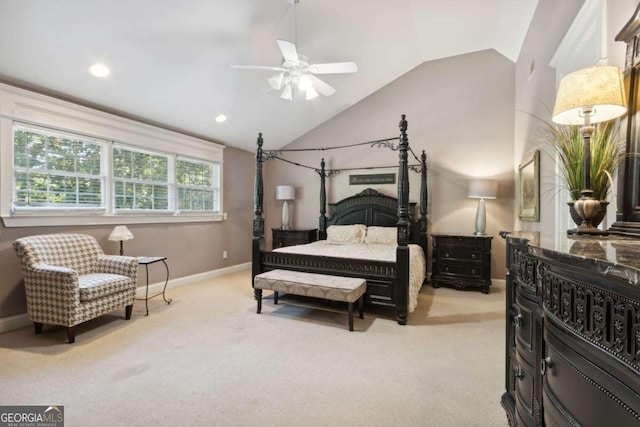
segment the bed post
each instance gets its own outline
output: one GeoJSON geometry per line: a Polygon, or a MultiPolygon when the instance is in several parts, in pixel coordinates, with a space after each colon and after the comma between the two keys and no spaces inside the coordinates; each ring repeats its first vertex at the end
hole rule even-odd
{"type": "Polygon", "coordinates": [[[396,288],[398,292],[397,297],[397,322],[402,325],[406,325],[408,314],[409,286],[409,247],[407,246],[409,235],[409,223],[408,219],[409,201],[408,162],[408,140],[407,131],[408,125],[404,113],[399,124],[400,130],[398,184],[398,211],[397,234],[397,244],[396,255],[397,259],[396,288]]]}
{"type": "MultiPolygon", "coordinates": [[[[427,173],[426,154],[423,149],[421,156],[421,178],[420,201],[420,232],[422,238],[423,236],[426,240],[427,226],[427,202],[428,198],[427,177],[427,173]]],[[[425,249],[425,255],[426,253],[426,247],[425,249]]]]}
{"type": "MultiPolygon", "coordinates": [[[[261,272],[261,250],[264,245],[264,219],[262,218],[263,210],[263,178],[262,174],[263,152],[262,148],[263,142],[262,133],[259,133],[257,140],[257,147],[255,165],[254,192],[254,210],[253,229],[252,252],[252,288],[253,286],[253,278],[261,272]]],[[[262,296],[262,289],[254,289],[254,297],[259,301],[262,296]]]]}
{"type": "Polygon", "coordinates": [[[325,161],[323,157],[321,163],[321,168],[318,172],[320,176],[320,199],[319,201],[320,205],[319,228],[319,240],[326,240],[327,219],[326,214],[326,189],[325,180],[326,176],[325,167],[325,161]]]}

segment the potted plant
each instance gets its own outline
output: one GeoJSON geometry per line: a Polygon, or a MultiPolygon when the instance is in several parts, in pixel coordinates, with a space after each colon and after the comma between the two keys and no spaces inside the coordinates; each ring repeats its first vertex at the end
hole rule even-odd
{"type": "MultiPolygon", "coordinates": [[[[593,192],[593,197],[601,202],[601,208],[599,214],[591,220],[595,227],[601,222],[606,213],[607,201],[613,180],[616,174],[619,163],[624,153],[624,147],[619,138],[619,121],[613,120],[605,122],[597,123],[590,142],[591,154],[591,183],[590,188],[593,192]]],[[[557,157],[558,165],[564,181],[564,188],[571,194],[569,204],[572,217],[575,223],[579,225],[582,220],[573,208],[573,202],[581,197],[580,191],[587,187],[584,181],[584,142],[579,126],[558,126],[545,122],[545,134],[544,139],[549,143],[557,157]]]]}

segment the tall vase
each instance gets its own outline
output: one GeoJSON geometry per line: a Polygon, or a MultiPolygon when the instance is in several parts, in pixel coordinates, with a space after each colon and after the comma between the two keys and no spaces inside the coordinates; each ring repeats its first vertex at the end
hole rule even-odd
{"type": "MultiPolygon", "coordinates": [[[[607,207],[609,202],[604,201],[600,201],[600,209],[597,214],[593,217],[591,221],[593,226],[596,227],[601,223],[606,215],[607,207]]],[[[577,212],[574,206],[574,201],[572,201],[567,203],[570,210],[570,214],[575,224],[579,226],[582,222],[582,218],[580,216],[577,212]]]]}

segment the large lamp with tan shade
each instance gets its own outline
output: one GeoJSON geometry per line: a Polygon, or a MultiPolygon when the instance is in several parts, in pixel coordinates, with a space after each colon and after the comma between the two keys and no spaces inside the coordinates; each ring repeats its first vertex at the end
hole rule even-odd
{"type": "Polygon", "coordinates": [[[600,230],[593,226],[592,219],[598,212],[600,208],[600,202],[592,197],[593,193],[591,189],[591,154],[590,139],[595,129],[593,124],[614,119],[624,115],[627,109],[626,99],[621,70],[617,67],[609,66],[597,66],[576,71],[566,76],[561,80],[557,95],[552,118],[553,122],[563,125],[581,125],[580,129],[584,143],[583,189],[581,193],[581,198],[574,203],[576,211],[582,219],[582,223],[575,229],[567,230],[568,234],[609,234],[605,231],[600,230]]]}

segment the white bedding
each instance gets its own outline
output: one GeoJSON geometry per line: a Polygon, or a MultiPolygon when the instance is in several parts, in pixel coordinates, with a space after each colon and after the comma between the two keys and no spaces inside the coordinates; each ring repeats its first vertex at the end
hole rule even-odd
{"type": "MultiPolygon", "coordinates": [[[[274,252],[280,252],[333,257],[346,258],[366,259],[389,262],[396,262],[396,245],[357,243],[359,244],[329,244],[325,239],[311,243],[302,245],[290,246],[274,249],[274,252]]],[[[418,295],[423,282],[426,276],[426,260],[425,255],[422,249],[419,245],[411,244],[407,246],[410,248],[409,295],[409,312],[413,312],[417,305],[418,295]]]]}

